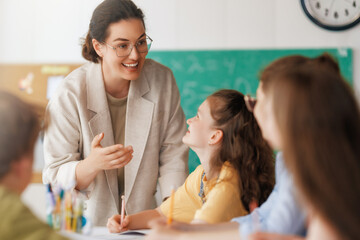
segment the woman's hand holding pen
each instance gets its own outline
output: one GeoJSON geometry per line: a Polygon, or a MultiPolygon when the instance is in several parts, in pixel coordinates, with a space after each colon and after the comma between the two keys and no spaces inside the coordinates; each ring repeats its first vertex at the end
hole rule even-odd
{"type": "Polygon", "coordinates": [[[121,168],[128,164],[131,159],[132,159],[133,155],[132,156],[133,151],[132,146],[125,147],[120,144],[113,145],[108,147],[102,147],[100,143],[104,137],[104,133],[102,133],[96,136],[95,136],[92,142],[91,147],[91,151],[88,157],[84,160],[90,168],[97,172],[104,170],[114,169],[121,168]]]}
{"type": "Polygon", "coordinates": [[[108,229],[110,233],[116,233],[123,232],[129,230],[128,227],[130,222],[130,218],[129,216],[125,216],[123,222],[121,222],[121,215],[119,215],[117,214],[108,219],[107,226],[108,229]]]}
{"type": "Polygon", "coordinates": [[[156,209],[146,210],[141,212],[123,217],[119,214],[115,215],[108,219],[107,226],[109,232],[113,233],[117,233],[126,231],[130,229],[132,230],[141,229],[150,229],[149,222],[152,220],[159,217],[163,216],[160,212],[159,208],[156,209]]]}
{"type": "Polygon", "coordinates": [[[102,133],[96,136],[95,136],[91,144],[91,151],[89,155],[84,160],[79,162],[76,167],[75,171],[76,179],[76,190],[82,190],[87,188],[95,178],[98,173],[102,170],[105,170],[121,168],[128,164],[131,159],[132,159],[133,155],[132,156],[133,151],[132,146],[123,147],[123,145],[119,144],[114,145],[107,147],[102,147],[100,143],[104,137],[104,133],[102,133]]]}

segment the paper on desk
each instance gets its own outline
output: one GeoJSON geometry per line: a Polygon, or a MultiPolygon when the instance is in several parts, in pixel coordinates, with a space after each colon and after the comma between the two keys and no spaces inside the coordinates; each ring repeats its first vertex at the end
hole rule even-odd
{"type": "Polygon", "coordinates": [[[140,230],[130,230],[123,232],[119,233],[119,235],[123,235],[136,236],[142,236],[147,235],[150,231],[150,229],[142,229],[140,230]]]}
{"type": "Polygon", "coordinates": [[[107,229],[108,228],[96,227],[93,231],[91,235],[91,239],[95,239],[112,240],[131,239],[135,240],[136,239],[144,239],[145,235],[149,233],[151,231],[148,229],[134,230],[130,230],[125,232],[119,233],[109,233],[107,229]]]}
{"type": "Polygon", "coordinates": [[[130,239],[134,240],[139,239],[144,239],[145,235],[143,234],[148,234],[150,230],[132,230],[121,233],[109,233],[107,228],[105,227],[95,227],[90,235],[84,235],[76,233],[68,232],[64,231],[60,231],[60,234],[67,237],[72,240],[115,240],[130,239]]]}

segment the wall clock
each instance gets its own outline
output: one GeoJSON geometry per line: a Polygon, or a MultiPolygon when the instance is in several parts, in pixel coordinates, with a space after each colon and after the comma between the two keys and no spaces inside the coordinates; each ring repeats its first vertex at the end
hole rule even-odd
{"type": "Polygon", "coordinates": [[[305,13],[310,19],[313,22],[317,25],[325,29],[335,31],[345,30],[350,28],[354,26],[360,22],[360,0],[300,0],[303,9],[305,13]]]}

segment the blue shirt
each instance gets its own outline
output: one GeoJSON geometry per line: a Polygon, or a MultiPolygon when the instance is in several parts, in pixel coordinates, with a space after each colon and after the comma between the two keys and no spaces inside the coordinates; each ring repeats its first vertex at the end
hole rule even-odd
{"type": "Polygon", "coordinates": [[[233,221],[240,223],[239,230],[242,237],[246,237],[250,234],[257,231],[270,232],[282,234],[291,234],[304,236],[306,232],[305,227],[305,213],[296,200],[295,189],[292,177],[288,172],[284,165],[282,154],[280,151],[277,155],[275,168],[276,178],[276,183],[272,192],[268,198],[260,207],[255,209],[251,214],[233,219],[233,221]]]}

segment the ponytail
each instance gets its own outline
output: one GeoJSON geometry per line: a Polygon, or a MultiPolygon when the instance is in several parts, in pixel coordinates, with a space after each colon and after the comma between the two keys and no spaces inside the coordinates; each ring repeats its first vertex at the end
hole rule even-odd
{"type": "Polygon", "coordinates": [[[90,29],[85,39],[84,40],[82,47],[82,56],[87,60],[95,63],[99,63],[99,57],[94,48],[92,42],[92,38],[90,35],[90,29]]]}

